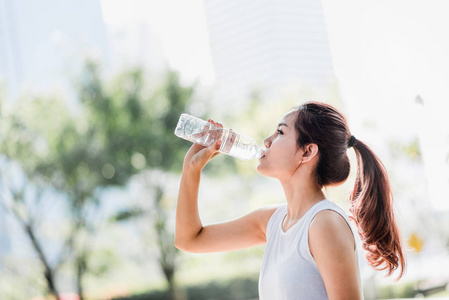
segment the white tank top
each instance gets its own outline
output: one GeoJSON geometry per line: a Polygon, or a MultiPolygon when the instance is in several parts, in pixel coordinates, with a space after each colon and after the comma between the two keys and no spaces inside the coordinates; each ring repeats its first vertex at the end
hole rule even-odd
{"type": "MultiPolygon", "coordinates": [[[[351,228],[349,220],[345,212],[335,204],[326,199],[316,204],[295,224],[285,233],[282,227],[283,220],[287,213],[287,204],[283,205],[276,210],[268,222],[266,233],[267,242],[259,280],[259,300],[289,300],[298,299],[315,300],[328,299],[325,287],[321,276],[309,248],[308,237],[308,230],[311,222],[317,213],[323,210],[333,210],[341,215],[351,228]]],[[[357,266],[360,288],[362,289],[361,284],[358,257],[357,259],[357,266]]]]}

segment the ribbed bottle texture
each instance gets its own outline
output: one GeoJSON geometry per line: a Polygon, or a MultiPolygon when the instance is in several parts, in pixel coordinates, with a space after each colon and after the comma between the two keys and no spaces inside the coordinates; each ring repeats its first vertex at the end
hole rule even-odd
{"type": "Polygon", "coordinates": [[[175,130],[175,135],[186,140],[206,146],[210,146],[218,139],[222,141],[219,151],[234,157],[244,160],[259,158],[261,154],[261,150],[255,141],[251,138],[227,129],[217,127],[211,123],[187,114],[182,114],[179,119],[177,126],[175,130]]]}

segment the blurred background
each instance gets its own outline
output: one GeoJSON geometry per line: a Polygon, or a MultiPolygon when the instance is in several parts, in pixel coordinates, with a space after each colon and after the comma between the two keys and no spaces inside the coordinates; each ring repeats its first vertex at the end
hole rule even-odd
{"type": "MultiPolygon", "coordinates": [[[[119,0],[0,0],[0,299],[104,299],[257,299],[257,283],[264,247],[214,254],[188,254],[173,247],[174,217],[183,156],[191,144],[173,135],[179,115],[184,112],[200,117],[220,121],[224,126],[254,138],[260,145],[290,108],[310,100],[330,103],[346,114],[353,135],[371,146],[386,165],[392,183],[396,210],[408,261],[405,275],[399,282],[371,269],[360,252],[365,299],[449,297],[449,122],[449,20],[442,0],[357,1],[353,0],[284,0],[280,1],[194,0],[187,1],[119,0]]],[[[275,180],[258,176],[255,171],[256,161],[240,161],[221,154],[205,168],[200,189],[200,210],[204,224],[237,217],[265,204],[284,202],[283,191],[275,180]]],[[[345,184],[326,190],[327,196],[347,210],[347,198],[354,182],[354,170],[345,184]]],[[[355,166],[354,153],[350,150],[352,165],[355,166]]]]}

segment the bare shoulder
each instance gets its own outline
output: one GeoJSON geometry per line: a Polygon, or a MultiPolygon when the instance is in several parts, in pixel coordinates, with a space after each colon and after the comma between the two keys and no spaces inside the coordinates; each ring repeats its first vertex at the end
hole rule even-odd
{"type": "Polygon", "coordinates": [[[330,229],[326,227],[341,227],[344,229],[348,228],[349,230],[349,227],[346,221],[343,216],[339,213],[333,210],[329,209],[325,209],[317,213],[311,223],[311,227],[324,227],[328,229],[330,229]]]}
{"type": "Polygon", "coordinates": [[[334,245],[341,244],[345,244],[350,246],[354,249],[355,245],[354,239],[352,231],[349,226],[345,219],[338,212],[331,210],[323,210],[316,214],[315,218],[312,221],[309,228],[309,242],[310,246],[315,244],[319,244],[323,246],[325,244],[334,245]]]}

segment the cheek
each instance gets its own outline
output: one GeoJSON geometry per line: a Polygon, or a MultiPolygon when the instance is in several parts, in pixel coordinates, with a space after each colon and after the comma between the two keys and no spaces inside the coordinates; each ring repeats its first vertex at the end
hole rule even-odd
{"type": "Polygon", "coordinates": [[[273,149],[272,153],[275,158],[279,163],[280,164],[290,164],[292,160],[296,159],[296,153],[297,153],[295,144],[292,141],[288,140],[284,140],[278,144],[276,148],[277,149],[273,149]]]}
{"type": "Polygon", "coordinates": [[[297,168],[298,161],[296,153],[296,149],[290,145],[282,145],[278,144],[280,145],[273,146],[270,150],[269,156],[260,160],[256,168],[256,170],[259,174],[267,176],[272,176],[276,177],[284,173],[288,173],[297,168]]]}
{"type": "Polygon", "coordinates": [[[299,152],[297,150],[296,146],[297,145],[290,141],[288,143],[284,143],[282,149],[283,150],[276,153],[276,157],[278,168],[289,172],[292,168],[295,170],[300,160],[299,152]]]}

